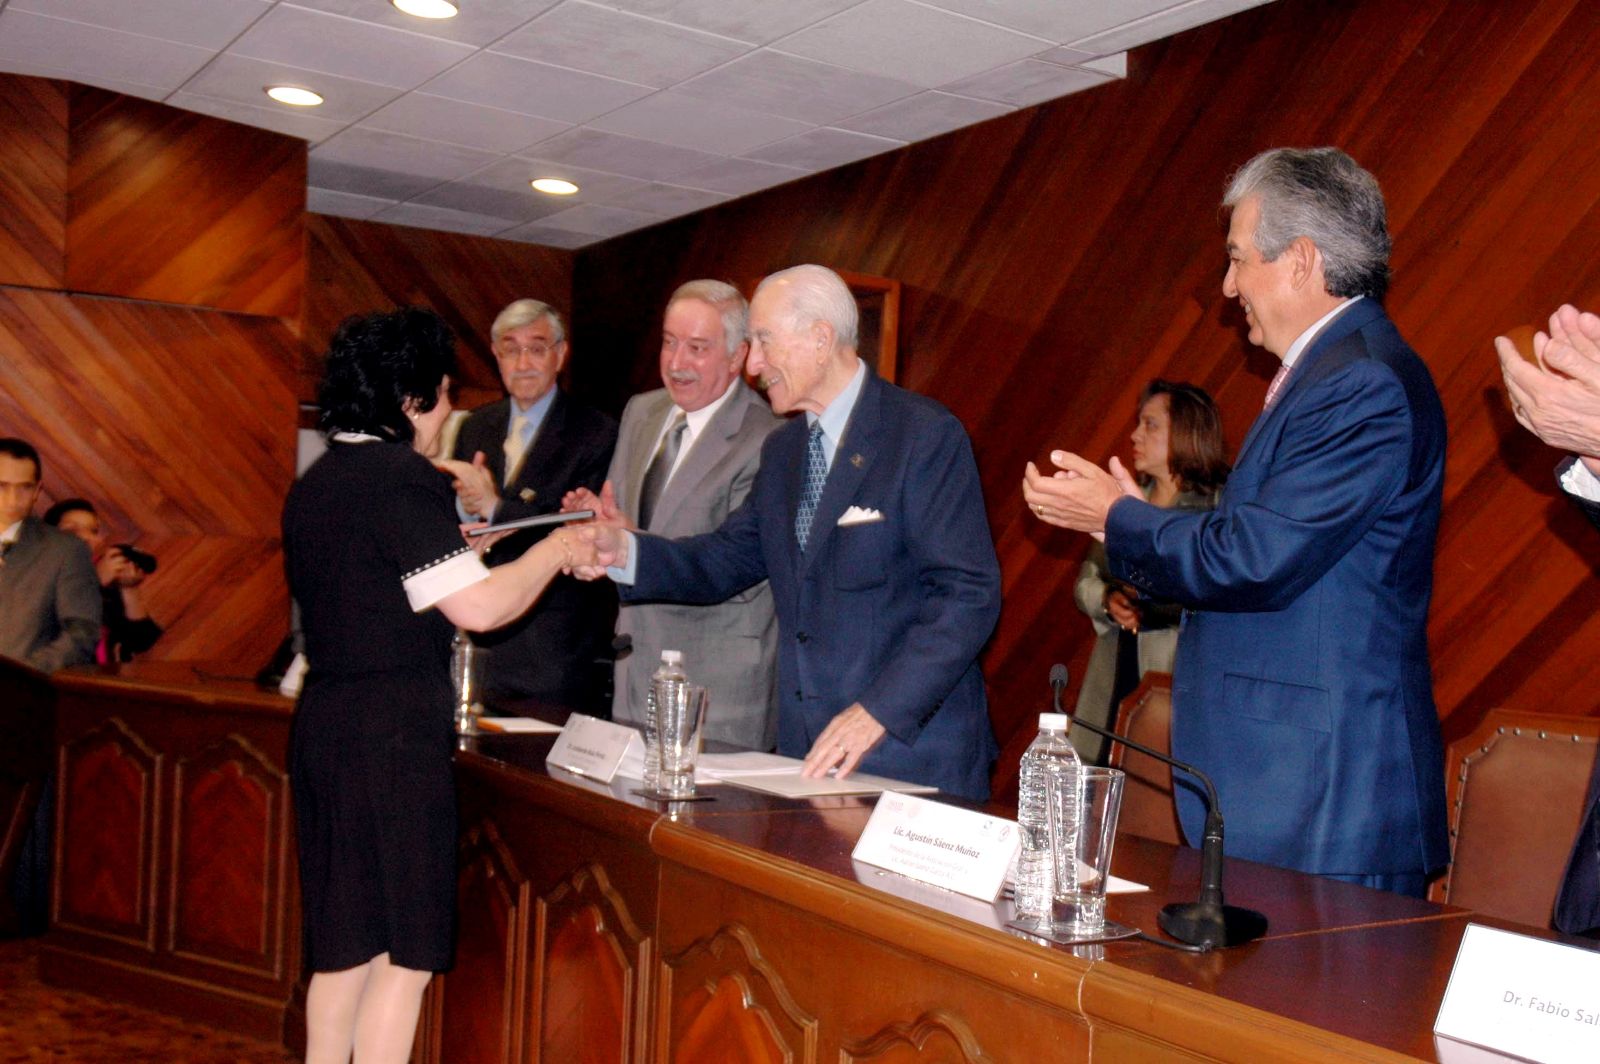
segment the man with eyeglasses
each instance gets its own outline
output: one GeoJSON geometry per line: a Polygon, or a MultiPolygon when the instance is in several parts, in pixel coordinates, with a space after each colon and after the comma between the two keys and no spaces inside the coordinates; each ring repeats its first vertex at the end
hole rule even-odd
{"type": "MultiPolygon", "coordinates": [[[[454,460],[440,463],[455,477],[459,507],[465,517],[500,522],[560,511],[563,494],[579,488],[600,491],[617,439],[617,421],[574,400],[556,385],[569,351],[563,322],[552,306],[535,299],[519,299],[502,310],[491,325],[491,342],[508,397],[475,410],[463,423],[454,443],[454,460]]],[[[616,614],[616,595],[608,588],[557,580],[533,610],[507,626],[474,638],[490,650],[485,684],[491,699],[541,699],[603,717],[610,714],[606,691],[610,668],[610,642],[616,614]]],[[[513,533],[490,548],[485,559],[491,567],[516,559],[548,532],[544,528],[513,533]]]]}

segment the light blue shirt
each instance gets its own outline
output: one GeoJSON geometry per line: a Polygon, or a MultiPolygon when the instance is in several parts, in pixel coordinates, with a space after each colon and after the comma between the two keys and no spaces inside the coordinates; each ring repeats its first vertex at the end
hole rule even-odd
{"type": "MultiPolygon", "coordinates": [[[[508,438],[514,417],[521,416],[525,419],[521,434],[522,452],[525,458],[528,450],[547,416],[556,395],[556,388],[552,387],[542,396],[526,408],[522,408],[514,398],[510,399],[510,414],[508,420],[508,438]]],[[[458,498],[456,505],[457,515],[464,524],[480,520],[474,515],[468,514],[458,498]]],[[[499,504],[497,500],[495,508],[498,513],[499,504]]]]}
{"type": "MultiPolygon", "coordinates": [[[[820,422],[822,426],[824,455],[829,471],[862,390],[867,372],[865,363],[858,361],[857,369],[851,380],[820,415],[808,411],[805,415],[809,427],[820,422]]],[[[607,575],[616,583],[630,585],[634,583],[637,569],[637,554],[635,538],[631,532],[623,532],[627,549],[627,565],[607,567],[607,575]]]]}

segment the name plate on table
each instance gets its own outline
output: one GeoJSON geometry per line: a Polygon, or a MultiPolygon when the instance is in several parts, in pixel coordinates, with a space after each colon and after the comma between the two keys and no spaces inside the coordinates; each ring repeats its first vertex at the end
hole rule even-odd
{"type": "Polygon", "coordinates": [[[883,792],[852,854],[855,860],[990,903],[996,900],[1020,838],[1015,823],[1005,818],[994,817],[902,793],[883,792]]]}
{"type": "MultiPolygon", "coordinates": [[[[1600,952],[1469,923],[1466,928],[1434,1027],[1435,1035],[1546,1064],[1591,1064],[1600,1059],[1600,952]]],[[[1453,1058],[1448,1046],[1438,1045],[1441,1061],[1453,1058]]]]}
{"type": "Polygon", "coordinates": [[[546,762],[581,775],[609,783],[617,773],[619,766],[630,751],[643,763],[643,738],[632,728],[573,712],[547,757],[546,762]]]}

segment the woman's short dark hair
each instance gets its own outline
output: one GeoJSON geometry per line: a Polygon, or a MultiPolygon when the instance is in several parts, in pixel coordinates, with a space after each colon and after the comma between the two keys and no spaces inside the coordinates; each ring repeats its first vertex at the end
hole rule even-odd
{"type": "MultiPolygon", "coordinates": [[[[1223,486],[1232,468],[1226,460],[1220,413],[1213,399],[1202,389],[1189,383],[1152,379],[1140,394],[1139,407],[1158,395],[1167,397],[1170,424],[1168,442],[1168,467],[1182,491],[1213,493],[1223,486]]],[[[1149,479],[1141,476],[1141,484],[1149,479]]]]}
{"type": "Polygon", "coordinates": [[[336,330],[325,357],[325,376],[318,394],[323,432],[361,432],[408,443],[415,435],[406,410],[407,401],[414,401],[414,412],[426,412],[435,408],[442,379],[456,372],[455,337],[445,321],[431,310],[409,307],[394,311],[347,318],[336,330]]]}
{"type": "Polygon", "coordinates": [[[82,511],[98,517],[96,509],[92,503],[82,498],[66,498],[55,503],[45,511],[42,520],[47,524],[54,527],[59,527],[62,518],[68,513],[82,511]]]}

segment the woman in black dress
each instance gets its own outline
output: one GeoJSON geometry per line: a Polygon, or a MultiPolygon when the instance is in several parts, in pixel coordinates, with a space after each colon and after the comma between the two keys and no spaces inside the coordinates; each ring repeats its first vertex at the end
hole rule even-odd
{"type": "Polygon", "coordinates": [[[391,1061],[408,1059],[424,988],[433,972],[449,967],[453,950],[456,819],[451,763],[454,741],[448,661],[453,627],[479,630],[501,626],[527,610],[556,574],[588,559],[579,538],[561,529],[512,563],[490,571],[464,542],[449,480],[428,461],[451,409],[447,392],[454,365],[454,339],[445,323],[430,311],[408,309],[346,321],[332,339],[320,400],[329,449],[292,488],[284,512],[284,545],[290,589],[300,606],[309,666],[294,723],[291,763],[309,965],[313,973],[307,1000],[307,1062],[391,1061]]]}

